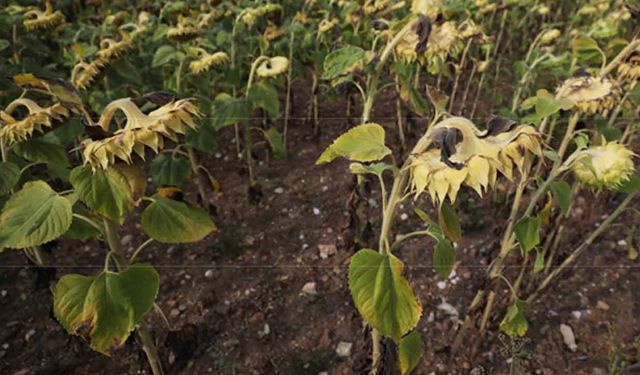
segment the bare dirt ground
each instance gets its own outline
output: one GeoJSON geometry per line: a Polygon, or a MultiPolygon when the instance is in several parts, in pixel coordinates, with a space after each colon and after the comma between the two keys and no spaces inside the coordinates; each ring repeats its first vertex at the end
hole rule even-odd
{"type": "MultiPolygon", "coordinates": [[[[267,160],[258,146],[259,165],[257,169],[264,196],[258,205],[248,203],[246,177],[242,172],[242,161],[236,160],[231,127],[219,133],[220,154],[202,158],[222,187],[213,200],[217,206],[215,221],[220,229],[200,244],[184,246],[152,245],[139,259],[154,264],[162,279],[157,303],[169,319],[171,327],[166,326],[155,311],[147,315],[167,373],[172,374],[329,374],[367,373],[369,353],[369,336],[351,301],[346,282],[348,259],[354,251],[347,203],[354,183],[344,160],[320,167],[313,165],[320,152],[348,126],[340,119],[321,120],[321,135],[313,138],[310,125],[301,120],[306,104],[298,103],[291,126],[288,160],[267,160]],[[337,356],[336,349],[340,342],[353,344],[347,357],[337,356]],[[336,252],[323,259],[318,246],[324,249],[336,252]],[[315,283],[315,294],[302,292],[311,290],[309,283],[315,283]]],[[[640,273],[635,262],[627,259],[626,224],[639,221],[638,212],[627,212],[622,219],[587,251],[576,268],[564,275],[527,314],[531,327],[516,353],[508,350],[513,343],[502,340],[497,333],[504,306],[491,317],[489,333],[485,335],[477,357],[469,358],[467,349],[452,357],[449,348],[455,333],[457,317],[438,308],[445,301],[462,317],[483,276],[487,262],[495,252],[506,214],[503,202],[509,191],[507,184],[492,197],[481,200],[469,191],[460,196],[460,213],[464,226],[464,239],[458,247],[458,264],[449,280],[439,279],[431,267],[432,241],[425,239],[411,240],[396,253],[408,265],[405,271],[425,309],[419,327],[427,348],[416,374],[507,374],[513,356],[517,359],[517,374],[606,374],[613,360],[636,361],[637,348],[640,273]],[[569,324],[576,335],[578,350],[573,353],[563,344],[559,324],[569,324]]],[[[104,252],[99,241],[53,243],[46,260],[53,267],[41,271],[29,268],[25,256],[12,250],[1,253],[0,278],[0,372],[10,374],[120,374],[149,373],[143,353],[133,337],[110,358],[91,351],[81,338],[69,336],[52,316],[50,282],[69,272],[89,273],[101,266],[104,252]]],[[[576,203],[577,208],[560,246],[560,257],[569,252],[598,221],[617,204],[614,195],[585,193],[576,203]]],[[[138,217],[130,217],[122,241],[130,251],[146,239],[137,230],[138,217]]],[[[409,206],[405,206],[397,219],[396,234],[421,225],[409,206]]],[[[388,143],[395,142],[394,122],[384,112],[393,113],[391,104],[378,113],[378,121],[389,129],[388,143]]],[[[320,113],[343,113],[342,104],[324,103],[320,113]]],[[[429,211],[431,204],[421,199],[415,204],[429,211]]],[[[414,141],[421,125],[418,121],[410,133],[414,141]]],[[[374,203],[369,202],[371,215],[379,215],[374,203]]],[[[372,183],[372,198],[380,194],[372,183]]],[[[384,371],[395,372],[391,361],[384,371]]]]}

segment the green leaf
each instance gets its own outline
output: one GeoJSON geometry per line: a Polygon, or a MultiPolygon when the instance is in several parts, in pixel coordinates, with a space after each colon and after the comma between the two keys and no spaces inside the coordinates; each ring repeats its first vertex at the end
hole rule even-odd
{"type": "Polygon", "coordinates": [[[191,176],[192,172],[191,164],[187,158],[164,153],[161,154],[157,155],[151,163],[149,172],[151,177],[152,182],[156,185],[167,185],[180,186],[191,176]]]}
{"type": "Polygon", "coordinates": [[[276,128],[271,128],[264,132],[265,137],[269,144],[275,156],[279,159],[286,159],[287,155],[287,151],[284,144],[284,140],[282,135],[278,131],[276,128]]]}
{"type": "Polygon", "coordinates": [[[511,337],[518,336],[523,336],[526,334],[528,327],[528,323],[524,314],[525,302],[517,298],[509,308],[505,316],[500,325],[500,329],[504,332],[511,337]]]}
{"type": "Polygon", "coordinates": [[[35,138],[21,142],[15,144],[12,150],[19,156],[24,159],[32,162],[43,163],[59,166],[69,166],[69,161],[66,152],[63,146],[37,138],[35,138]]]}
{"type": "Polygon", "coordinates": [[[550,189],[552,193],[554,200],[558,205],[565,216],[568,214],[571,204],[572,196],[571,187],[567,182],[563,181],[555,181],[550,184],[550,189]]]}
{"type": "Polygon", "coordinates": [[[176,48],[170,45],[163,45],[158,48],[155,52],[152,62],[152,68],[156,68],[164,65],[168,63],[172,60],[177,59],[178,55],[176,48]]]}
{"type": "Polygon", "coordinates": [[[211,123],[201,123],[196,130],[189,128],[186,133],[185,138],[185,144],[190,147],[201,152],[210,154],[214,152],[219,148],[216,139],[216,130],[211,123]]]}
{"type": "Polygon", "coordinates": [[[5,39],[0,39],[0,52],[4,50],[10,46],[10,42],[5,39]]]}
{"type": "Polygon", "coordinates": [[[82,201],[95,212],[105,216],[119,223],[123,223],[126,212],[131,208],[133,203],[131,186],[125,177],[117,170],[111,167],[105,170],[99,168],[94,172],[90,165],[83,165],[73,169],[70,176],[70,181],[82,201]]]}
{"type": "Polygon", "coordinates": [[[583,64],[594,63],[600,63],[604,57],[601,50],[596,41],[592,38],[585,36],[579,36],[571,41],[573,57],[583,64]]]}
{"type": "Polygon", "coordinates": [[[438,241],[434,250],[433,255],[433,263],[437,273],[440,277],[444,278],[448,277],[451,273],[454,264],[456,259],[456,254],[455,250],[449,241],[444,239],[438,241]]]}
{"type": "Polygon", "coordinates": [[[534,274],[536,274],[540,272],[544,269],[544,255],[542,251],[536,251],[536,256],[534,264],[534,274]]]}
{"type": "Polygon", "coordinates": [[[325,58],[323,66],[323,72],[322,79],[326,80],[330,80],[342,75],[350,73],[357,67],[361,65],[364,60],[366,55],[364,50],[358,47],[352,46],[348,46],[334,51],[327,55],[325,58]]]}
{"type": "Polygon", "coordinates": [[[540,242],[539,232],[540,222],[540,218],[522,217],[516,224],[514,228],[515,234],[520,246],[523,253],[525,253],[537,246],[540,242]]]}
{"type": "Polygon", "coordinates": [[[376,161],[381,159],[390,154],[391,150],[385,146],[385,132],[383,127],[374,123],[369,123],[354,127],[337,138],[322,154],[315,163],[320,164],[330,162],[340,156],[344,157],[352,161],[367,162],[376,161]]]}
{"type": "Polygon", "coordinates": [[[350,172],[354,174],[373,174],[378,176],[382,176],[385,171],[395,169],[395,166],[382,162],[377,163],[366,165],[359,163],[351,163],[349,167],[350,172]]]}
{"type": "Polygon", "coordinates": [[[17,249],[40,245],[55,239],[64,234],[70,226],[72,221],[72,214],[71,203],[65,198],[60,196],[44,181],[27,182],[20,191],[11,196],[3,208],[0,218],[0,248],[5,247],[17,249]]]}
{"type": "Polygon", "coordinates": [[[620,192],[631,193],[640,192],[640,176],[636,175],[637,176],[632,176],[629,180],[623,183],[619,186],[617,190],[622,191],[620,192]]]}
{"type": "Polygon", "coordinates": [[[220,129],[226,126],[243,122],[249,120],[250,114],[249,104],[246,98],[228,98],[223,100],[217,99],[215,100],[213,113],[215,129],[220,129]]]}
{"type": "Polygon", "coordinates": [[[166,198],[157,195],[152,198],[153,202],[143,211],[141,219],[142,228],[146,234],[159,242],[166,243],[184,243],[197,242],[201,240],[210,233],[216,229],[214,224],[205,210],[199,207],[190,206],[182,202],[166,198]]]}
{"type": "Polygon", "coordinates": [[[0,196],[10,192],[18,182],[20,175],[20,169],[17,165],[10,162],[0,162],[0,196]]]}
{"type": "Polygon", "coordinates": [[[384,255],[369,249],[362,249],[352,256],[349,268],[349,286],[353,299],[358,310],[366,322],[386,336],[391,337],[396,343],[400,342],[402,336],[414,328],[418,322],[422,312],[422,308],[407,281],[402,275],[403,263],[393,255],[384,255]]]}
{"type": "Polygon", "coordinates": [[[418,364],[424,350],[424,345],[419,332],[418,331],[414,331],[402,338],[398,348],[398,362],[401,374],[407,374],[417,367],[418,364]]]}
{"type": "Polygon", "coordinates": [[[149,264],[135,264],[121,272],[102,272],[95,276],[86,276],[75,274],[64,275],[55,286],[53,291],[54,301],[54,314],[59,321],[70,334],[82,336],[89,341],[92,349],[106,355],[110,355],[113,350],[124,343],[137,324],[141,322],[143,317],[153,306],[159,287],[159,275],[149,264]]]}
{"type": "Polygon", "coordinates": [[[100,234],[98,230],[94,227],[85,221],[74,216],[70,227],[64,235],[65,238],[73,240],[84,240],[95,237],[100,234]]]}
{"type": "Polygon", "coordinates": [[[252,86],[249,92],[248,98],[251,103],[253,108],[260,108],[266,111],[272,119],[279,117],[280,113],[280,104],[277,91],[271,84],[264,82],[259,82],[252,86]]]}
{"type": "Polygon", "coordinates": [[[452,206],[448,202],[444,201],[440,207],[438,219],[440,228],[445,236],[450,240],[454,242],[459,242],[462,236],[461,227],[456,212],[452,206]]]}

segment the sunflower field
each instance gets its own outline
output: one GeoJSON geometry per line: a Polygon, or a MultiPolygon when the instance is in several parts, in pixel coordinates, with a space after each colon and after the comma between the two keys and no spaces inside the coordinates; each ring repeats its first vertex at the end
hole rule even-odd
{"type": "Polygon", "coordinates": [[[0,0],[0,374],[510,374],[640,374],[640,187],[640,0],[110,0],[0,0]]]}

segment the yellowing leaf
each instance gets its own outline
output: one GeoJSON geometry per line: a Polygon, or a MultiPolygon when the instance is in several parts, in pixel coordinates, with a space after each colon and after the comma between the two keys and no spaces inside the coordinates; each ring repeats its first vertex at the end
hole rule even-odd
{"type": "Polygon", "coordinates": [[[363,249],[352,256],[349,271],[349,287],[356,306],[363,318],[372,328],[376,329],[386,336],[391,337],[396,343],[400,342],[402,336],[414,328],[418,322],[422,312],[422,308],[406,279],[402,275],[403,263],[393,255],[384,255],[369,249],[363,249]]]}
{"type": "Polygon", "coordinates": [[[316,164],[320,164],[330,162],[336,158],[342,156],[352,161],[367,162],[376,161],[381,159],[392,152],[385,145],[385,132],[383,127],[374,123],[368,123],[362,125],[356,126],[340,136],[326,149],[316,162],[316,164]]]}
{"type": "Polygon", "coordinates": [[[503,320],[500,325],[500,329],[508,335],[512,337],[517,336],[524,336],[528,329],[528,322],[525,317],[524,312],[525,302],[521,300],[517,299],[509,308],[503,320]]]}
{"type": "Polygon", "coordinates": [[[137,324],[153,305],[156,297],[159,285],[159,275],[150,265],[142,264],[136,264],[121,272],[102,272],[96,276],[86,276],[75,274],[66,275],[54,286],[54,314],[66,330],[71,334],[84,336],[89,341],[92,349],[106,355],[110,355],[112,350],[124,344],[126,340],[137,324]]]}
{"type": "Polygon", "coordinates": [[[184,243],[197,242],[216,229],[216,228],[206,211],[199,207],[190,206],[182,202],[166,198],[157,195],[152,198],[153,202],[143,211],[141,219],[142,229],[151,237],[159,242],[168,243],[184,243]]]}

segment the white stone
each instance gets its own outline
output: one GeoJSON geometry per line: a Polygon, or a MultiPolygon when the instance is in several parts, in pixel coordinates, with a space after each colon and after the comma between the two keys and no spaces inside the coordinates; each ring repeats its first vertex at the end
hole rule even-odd
{"type": "Polygon", "coordinates": [[[354,345],[350,342],[347,342],[341,341],[336,348],[336,354],[340,357],[349,357],[351,354],[352,346],[354,345]]]}
{"type": "Polygon", "coordinates": [[[277,194],[283,194],[284,192],[284,188],[282,187],[278,187],[274,189],[274,192],[277,194]]]}
{"type": "Polygon", "coordinates": [[[319,244],[318,246],[319,254],[320,258],[325,259],[335,254],[336,254],[337,250],[336,246],[331,244],[319,244]]]}
{"type": "Polygon", "coordinates": [[[313,210],[313,214],[317,216],[320,215],[321,212],[319,208],[314,207],[313,210]]]}
{"type": "Polygon", "coordinates": [[[213,278],[214,275],[213,270],[207,270],[204,275],[205,277],[210,279],[213,278]]]}
{"type": "Polygon", "coordinates": [[[302,293],[309,295],[315,295],[317,294],[316,283],[314,282],[308,282],[303,286],[302,291],[302,293]]]}
{"type": "Polygon", "coordinates": [[[564,343],[570,350],[574,352],[577,350],[577,346],[575,340],[575,336],[571,327],[565,324],[561,324],[560,327],[560,331],[563,338],[564,343]]]}

